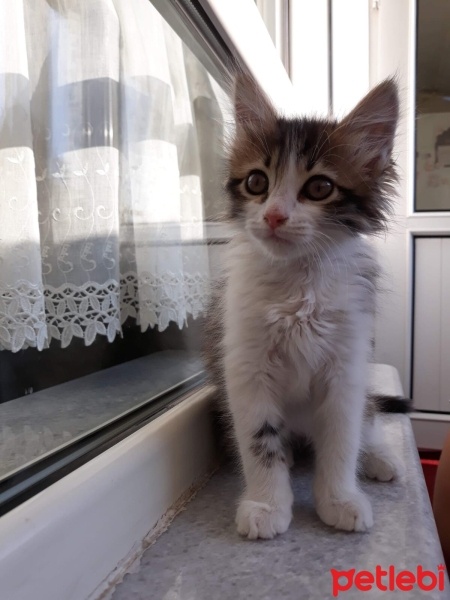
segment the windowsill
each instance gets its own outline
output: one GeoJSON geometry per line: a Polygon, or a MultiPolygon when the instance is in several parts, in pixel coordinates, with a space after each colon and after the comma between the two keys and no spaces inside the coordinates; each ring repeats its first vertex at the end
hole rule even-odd
{"type": "MultiPolygon", "coordinates": [[[[351,533],[333,530],[322,523],[315,513],[312,495],[312,462],[308,460],[299,461],[292,471],[291,479],[295,498],[293,520],[288,531],[274,540],[253,542],[239,538],[234,520],[237,501],[243,489],[242,478],[237,470],[226,467],[221,468],[178,516],[164,534],[146,550],[140,562],[108,598],[112,600],[147,600],[151,589],[151,600],[164,600],[168,598],[218,598],[228,600],[236,598],[299,599],[321,600],[332,597],[331,569],[375,572],[376,564],[385,570],[392,564],[397,573],[403,570],[416,571],[418,564],[435,573],[443,560],[429,501],[408,417],[404,415],[384,415],[382,419],[386,442],[393,447],[407,470],[401,481],[386,483],[363,480],[360,484],[371,500],[374,513],[374,527],[367,533],[351,533]]],[[[424,593],[423,597],[432,600],[448,599],[448,591],[435,590],[424,593]]],[[[354,587],[342,594],[342,598],[356,600],[364,595],[354,587]]],[[[409,597],[422,598],[421,592],[415,588],[409,597]]]]}
{"type": "MultiPolygon", "coordinates": [[[[368,560],[409,567],[411,559],[433,569],[442,560],[423,478],[408,418],[404,416],[385,416],[384,425],[388,439],[398,450],[407,468],[407,476],[398,483],[388,484],[365,482],[375,508],[375,527],[368,535],[332,532],[317,520],[310,505],[310,471],[295,471],[295,488],[299,503],[293,525],[288,534],[268,543],[249,544],[240,539],[235,532],[233,514],[241,483],[238,473],[231,474],[221,470],[176,519],[163,537],[155,541],[155,534],[164,532],[173,507],[213,471],[216,456],[210,411],[213,388],[206,386],[189,395],[185,400],[122,441],[0,518],[0,577],[3,595],[10,600],[97,600],[110,598],[109,593],[152,544],[136,577],[128,576],[117,590],[115,600],[128,599],[134,586],[138,586],[136,599],[148,599],[149,588],[153,598],[184,597],[196,589],[202,597],[216,597],[219,584],[225,592],[220,598],[237,597],[231,579],[240,579],[240,585],[267,584],[273,586],[286,585],[294,593],[285,597],[298,598],[298,590],[312,583],[318,591],[329,584],[329,568],[357,568],[368,560]],[[270,565],[272,574],[275,566],[280,576],[255,581],[254,566],[249,557],[258,555],[258,572],[262,563],[270,565]],[[215,581],[215,588],[194,588],[206,581],[215,581]],[[311,560],[315,570],[308,572],[306,560],[311,560]],[[144,589],[139,582],[140,578],[146,580],[144,589]],[[156,568],[157,572],[158,591],[154,579],[156,568]]],[[[395,395],[402,393],[397,371],[391,367],[376,365],[373,370],[372,390],[395,395]]],[[[268,587],[263,587],[258,592],[259,598],[268,587]]],[[[275,592],[267,597],[282,596],[275,592]]]]}

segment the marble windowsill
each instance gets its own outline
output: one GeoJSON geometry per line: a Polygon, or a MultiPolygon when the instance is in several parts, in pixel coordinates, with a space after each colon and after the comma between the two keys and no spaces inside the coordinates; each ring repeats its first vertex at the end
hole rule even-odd
{"type": "MultiPolygon", "coordinates": [[[[253,542],[241,539],[236,532],[234,521],[236,503],[242,488],[242,478],[237,471],[223,467],[175,519],[170,527],[145,551],[138,569],[127,575],[111,596],[112,600],[233,600],[243,598],[250,600],[307,599],[325,600],[332,597],[332,580],[330,569],[346,570],[353,569],[374,571],[377,564],[385,569],[393,564],[396,571],[405,570],[415,571],[418,565],[436,572],[443,559],[409,418],[403,415],[383,415],[383,425],[387,443],[392,444],[406,466],[406,475],[398,482],[382,483],[363,480],[362,486],[372,500],[375,524],[370,532],[361,534],[338,532],[322,524],[315,514],[311,491],[312,465],[308,462],[295,466],[292,476],[295,499],[294,517],[289,531],[273,540],[253,542]]],[[[364,598],[386,598],[397,597],[434,600],[450,598],[450,587],[447,578],[445,591],[382,592],[377,589],[364,593],[364,598]]],[[[372,378],[375,390],[398,391],[398,377],[394,369],[390,371],[379,365],[374,367],[372,378]],[[382,377],[384,385],[376,385],[382,377]]],[[[339,595],[342,599],[359,600],[362,592],[354,588],[339,595]]]]}

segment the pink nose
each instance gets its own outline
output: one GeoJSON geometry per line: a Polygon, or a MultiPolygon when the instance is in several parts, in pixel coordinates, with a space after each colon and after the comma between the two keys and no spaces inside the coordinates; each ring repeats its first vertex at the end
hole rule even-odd
{"type": "Polygon", "coordinates": [[[273,230],[285,223],[287,221],[287,217],[276,209],[269,211],[264,215],[264,220],[269,226],[273,230]]]}

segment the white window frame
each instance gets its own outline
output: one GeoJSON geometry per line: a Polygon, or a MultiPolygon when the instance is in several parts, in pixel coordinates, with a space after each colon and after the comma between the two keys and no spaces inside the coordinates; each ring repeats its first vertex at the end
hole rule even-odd
{"type": "Polygon", "coordinates": [[[362,0],[331,0],[331,38],[332,60],[332,110],[334,117],[342,117],[348,113],[370,89],[369,28],[369,2],[362,0]]]}
{"type": "Polygon", "coordinates": [[[296,96],[296,114],[327,116],[330,110],[331,89],[330,70],[330,21],[329,0],[291,0],[289,12],[290,73],[296,96]]]}
{"type": "Polygon", "coordinates": [[[289,31],[290,5],[290,0],[255,0],[258,9],[273,41],[278,54],[288,74],[290,73],[289,31]]]}
{"type": "Polygon", "coordinates": [[[278,110],[284,113],[288,114],[297,113],[292,83],[282,62],[256,4],[253,0],[199,0],[203,8],[234,55],[243,61],[278,110]]]}

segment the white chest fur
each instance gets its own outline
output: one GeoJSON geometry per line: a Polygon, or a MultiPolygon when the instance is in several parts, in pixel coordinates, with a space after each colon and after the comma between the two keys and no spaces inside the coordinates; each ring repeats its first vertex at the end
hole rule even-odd
{"type": "Polygon", "coordinates": [[[324,256],[288,263],[272,262],[253,248],[252,243],[242,234],[231,243],[227,259],[228,279],[225,306],[225,345],[228,351],[241,352],[246,356],[245,362],[251,358],[263,368],[285,370],[295,365],[297,370],[316,372],[330,361],[336,362],[345,350],[345,343],[349,336],[356,334],[368,335],[372,317],[371,310],[362,311],[361,307],[372,303],[367,280],[362,275],[362,271],[375,263],[368,253],[365,242],[359,239],[351,240],[344,246],[324,256]]]}

